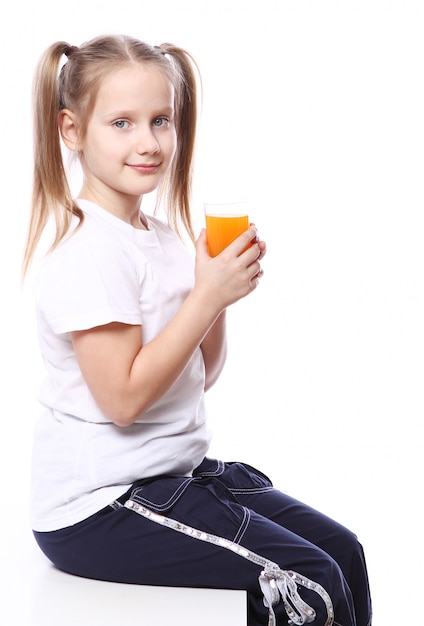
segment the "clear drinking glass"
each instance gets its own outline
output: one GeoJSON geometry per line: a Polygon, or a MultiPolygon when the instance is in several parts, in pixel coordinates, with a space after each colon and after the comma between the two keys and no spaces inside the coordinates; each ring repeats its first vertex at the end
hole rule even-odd
{"type": "Polygon", "coordinates": [[[249,227],[249,222],[247,201],[243,199],[237,199],[225,201],[208,201],[204,202],[207,241],[210,255],[215,257],[249,227]]]}

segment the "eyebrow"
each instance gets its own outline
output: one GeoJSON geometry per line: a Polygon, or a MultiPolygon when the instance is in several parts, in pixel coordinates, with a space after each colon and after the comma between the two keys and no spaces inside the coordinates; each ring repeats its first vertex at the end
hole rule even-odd
{"type": "MultiPolygon", "coordinates": [[[[137,111],[132,109],[121,109],[117,110],[113,110],[104,114],[105,117],[131,117],[137,114],[137,111]]],[[[165,106],[163,107],[158,107],[156,112],[154,113],[153,117],[160,115],[165,113],[169,115],[173,115],[175,111],[174,107],[165,106]]]]}

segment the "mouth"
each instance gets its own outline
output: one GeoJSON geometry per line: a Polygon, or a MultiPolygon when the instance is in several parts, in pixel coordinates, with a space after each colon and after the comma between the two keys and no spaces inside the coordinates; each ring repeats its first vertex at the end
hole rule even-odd
{"type": "Polygon", "coordinates": [[[144,164],[127,164],[128,167],[134,171],[144,174],[152,174],[156,173],[159,168],[161,164],[159,163],[148,163],[144,164]]]}

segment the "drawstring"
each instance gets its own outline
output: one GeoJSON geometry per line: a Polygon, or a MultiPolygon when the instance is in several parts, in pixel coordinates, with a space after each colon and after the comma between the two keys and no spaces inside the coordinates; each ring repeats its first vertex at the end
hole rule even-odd
{"type": "Polygon", "coordinates": [[[266,567],[261,573],[259,580],[260,585],[264,598],[264,604],[269,610],[269,619],[268,626],[276,626],[276,621],[273,606],[279,603],[281,597],[286,613],[289,618],[289,623],[300,625],[314,621],[316,616],[315,610],[302,600],[297,590],[299,585],[312,589],[320,595],[326,605],[328,618],[325,626],[330,626],[333,622],[333,609],[331,601],[326,591],[318,584],[305,577],[298,574],[297,572],[281,570],[277,565],[269,561],[266,567]]]}
{"type": "Polygon", "coordinates": [[[125,502],[124,506],[150,520],[199,540],[211,543],[227,549],[256,564],[263,568],[259,577],[259,584],[264,597],[264,605],[269,609],[269,617],[268,626],[276,626],[276,620],[273,607],[281,601],[289,619],[289,623],[300,626],[315,620],[316,614],[315,610],[302,600],[297,590],[300,585],[315,592],[322,598],[327,610],[327,619],[324,626],[332,626],[334,622],[334,611],[330,596],[321,585],[293,571],[287,570],[281,570],[277,564],[227,539],[194,528],[150,510],[131,499],[125,502]]]}

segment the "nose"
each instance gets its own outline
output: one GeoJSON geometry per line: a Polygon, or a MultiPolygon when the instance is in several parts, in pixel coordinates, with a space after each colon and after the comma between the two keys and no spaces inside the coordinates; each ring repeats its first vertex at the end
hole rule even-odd
{"type": "Polygon", "coordinates": [[[139,130],[137,137],[137,145],[136,149],[138,154],[143,154],[150,153],[152,154],[160,152],[160,146],[158,142],[150,125],[143,125],[139,130]]]}

